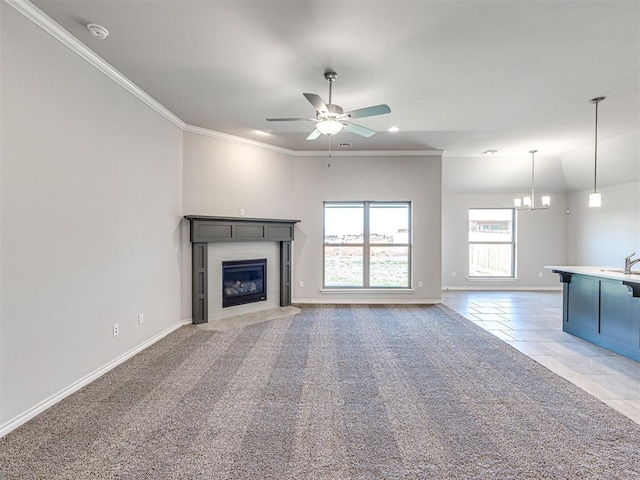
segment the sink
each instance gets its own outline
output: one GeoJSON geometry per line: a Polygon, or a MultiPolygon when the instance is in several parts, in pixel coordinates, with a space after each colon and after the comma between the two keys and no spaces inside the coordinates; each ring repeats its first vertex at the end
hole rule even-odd
{"type": "MultiPolygon", "coordinates": [[[[606,272],[619,273],[624,274],[624,270],[622,269],[603,269],[600,271],[606,272]]],[[[640,275],[640,271],[633,271],[633,270],[629,273],[635,275],[640,275]]]]}

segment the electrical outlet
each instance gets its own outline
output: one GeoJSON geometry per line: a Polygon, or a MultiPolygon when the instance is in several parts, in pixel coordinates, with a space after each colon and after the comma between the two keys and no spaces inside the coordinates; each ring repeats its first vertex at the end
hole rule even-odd
{"type": "Polygon", "coordinates": [[[240,216],[244,216],[245,214],[245,209],[241,208],[240,211],[240,216]]]}
{"type": "Polygon", "coordinates": [[[541,278],[543,277],[543,273],[541,272],[540,271],[538,275],[540,279],[541,278]]]}
{"type": "Polygon", "coordinates": [[[423,288],[423,283],[422,281],[418,281],[418,286],[419,288],[423,288]]]}
{"type": "Polygon", "coordinates": [[[452,277],[456,277],[457,275],[458,274],[454,271],[453,273],[452,271],[452,277]]]}
{"type": "Polygon", "coordinates": [[[145,314],[141,313],[139,314],[138,315],[138,325],[143,325],[144,323],[144,315],[145,314]]]}
{"type": "Polygon", "coordinates": [[[115,323],[114,325],[113,323],[113,335],[114,337],[119,335],[119,323],[115,323]]]}
{"type": "Polygon", "coordinates": [[[304,287],[304,283],[302,280],[298,282],[299,287],[302,288],[304,287]]]}

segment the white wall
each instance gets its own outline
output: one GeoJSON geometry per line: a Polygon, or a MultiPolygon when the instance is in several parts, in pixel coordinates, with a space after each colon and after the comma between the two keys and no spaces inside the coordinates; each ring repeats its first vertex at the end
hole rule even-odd
{"type": "MultiPolygon", "coordinates": [[[[295,209],[293,203],[293,157],[256,146],[203,135],[185,132],[183,149],[184,175],[183,202],[185,215],[225,216],[238,217],[242,208],[247,218],[270,218],[293,219],[295,209]]],[[[189,239],[189,223],[185,220],[182,224],[182,270],[183,274],[182,299],[182,319],[191,319],[191,245],[189,239]]]]}
{"type": "MultiPolygon", "coordinates": [[[[443,160],[443,192],[448,193],[490,194],[505,193],[522,196],[531,189],[531,173],[532,164],[531,155],[525,152],[518,156],[495,155],[468,157],[454,157],[446,156],[443,160]]],[[[557,157],[550,157],[539,154],[535,155],[535,185],[544,189],[545,193],[566,192],[566,186],[561,159],[557,157]]],[[[510,201],[508,205],[514,204],[510,201]]]]}
{"type": "MultiPolygon", "coordinates": [[[[3,126],[4,122],[3,103],[3,63],[3,42],[4,36],[2,28],[4,12],[7,7],[0,1],[0,252],[2,251],[2,205],[1,201],[2,195],[2,187],[3,143],[3,126]]],[[[2,365],[3,361],[2,346],[4,342],[3,338],[2,295],[2,255],[0,254],[0,427],[3,423],[2,409],[3,387],[3,372],[2,365]]]]}
{"type": "MultiPolygon", "coordinates": [[[[557,276],[544,268],[545,265],[565,265],[567,260],[567,195],[563,193],[552,194],[552,204],[549,210],[525,211],[518,211],[516,221],[517,227],[516,250],[516,272],[517,280],[468,280],[468,208],[512,207],[514,195],[506,194],[472,194],[448,193],[443,196],[443,271],[442,282],[443,288],[474,289],[517,289],[560,288],[557,276]]],[[[542,191],[540,195],[548,193],[542,191]]]]}
{"type": "Polygon", "coordinates": [[[531,189],[531,154],[524,154],[517,157],[498,156],[457,158],[448,156],[443,162],[443,271],[442,282],[443,288],[472,289],[533,289],[560,288],[556,275],[544,269],[545,265],[566,265],[568,254],[568,231],[566,183],[560,158],[536,155],[535,165],[536,201],[539,205],[541,195],[551,195],[552,205],[549,210],[517,211],[516,266],[516,280],[468,280],[468,208],[512,207],[514,198],[524,196],[531,189]]]}
{"type": "MultiPolygon", "coordinates": [[[[616,136],[605,141],[598,141],[598,160],[597,183],[598,189],[604,186],[613,186],[640,181],[640,131],[636,130],[625,134],[616,136]]],[[[594,156],[595,152],[594,145],[590,145],[565,154],[561,158],[562,170],[566,179],[566,186],[568,191],[573,192],[585,189],[592,189],[594,178],[594,156]]]]}
{"type": "Polygon", "coordinates": [[[441,275],[441,155],[431,156],[366,157],[360,156],[333,157],[329,160],[325,157],[302,157],[295,159],[294,190],[295,217],[302,220],[297,229],[294,245],[294,300],[300,302],[339,302],[343,301],[360,302],[427,302],[441,299],[440,279],[441,275]],[[413,202],[413,272],[414,286],[419,281],[423,281],[423,288],[416,288],[414,293],[392,294],[349,294],[321,293],[322,277],[323,201],[345,201],[349,200],[409,200],[413,202]],[[298,286],[300,279],[305,283],[303,289],[298,286]]]}
{"type": "Polygon", "coordinates": [[[182,132],[10,7],[1,2],[2,67],[1,218],[1,365],[0,428],[112,361],[180,322],[180,260],[173,252],[180,238],[182,167],[182,132]],[[112,337],[112,324],[120,323],[120,336],[112,337]],[[145,314],[145,324],[137,326],[137,313],[145,314]]]}
{"type": "MultiPolygon", "coordinates": [[[[333,157],[329,169],[325,157],[304,156],[296,157],[255,146],[192,133],[184,133],[184,214],[220,216],[239,216],[241,207],[247,217],[298,219],[302,221],[296,225],[294,248],[294,301],[374,301],[372,295],[329,295],[320,293],[322,278],[322,202],[326,200],[414,200],[414,280],[423,282],[423,288],[408,294],[375,295],[375,299],[390,301],[423,301],[441,298],[440,275],[441,157],[333,157]],[[297,288],[298,280],[306,282],[303,289],[297,288]]],[[[190,245],[188,235],[188,223],[183,223],[183,318],[191,317],[190,296],[190,245]]]]}
{"type": "Polygon", "coordinates": [[[244,209],[246,216],[256,218],[290,218],[294,211],[292,186],[293,178],[293,157],[263,148],[208,136],[184,132],[184,210],[186,215],[240,216],[240,208],[244,209]]]}
{"type": "Polygon", "coordinates": [[[569,218],[569,253],[568,264],[573,265],[588,265],[624,267],[624,257],[635,251],[640,255],[640,181],[612,186],[597,188],[602,195],[602,208],[588,208],[588,196],[590,191],[580,191],[569,194],[569,207],[571,211],[569,218]]]}
{"type": "Polygon", "coordinates": [[[569,265],[593,265],[623,267],[624,257],[635,251],[640,254],[640,131],[636,129],[632,132],[614,137],[598,144],[598,190],[602,195],[602,208],[588,208],[588,196],[592,189],[593,181],[594,149],[592,145],[563,155],[562,162],[569,190],[569,207],[571,211],[569,218],[569,265]]]}

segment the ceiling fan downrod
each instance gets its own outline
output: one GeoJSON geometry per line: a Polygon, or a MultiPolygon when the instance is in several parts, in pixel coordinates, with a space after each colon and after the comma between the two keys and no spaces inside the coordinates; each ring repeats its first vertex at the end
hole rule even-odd
{"type": "Polygon", "coordinates": [[[324,74],[325,79],[329,82],[329,104],[332,104],[332,85],[334,81],[335,81],[337,77],[337,73],[332,71],[326,71],[324,74]]]}

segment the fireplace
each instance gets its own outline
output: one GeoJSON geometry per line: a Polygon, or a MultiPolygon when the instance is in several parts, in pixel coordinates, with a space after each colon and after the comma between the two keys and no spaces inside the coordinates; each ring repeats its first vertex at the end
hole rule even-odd
{"type": "Polygon", "coordinates": [[[192,267],[192,315],[194,324],[208,323],[210,310],[216,319],[235,315],[239,309],[246,313],[257,311],[266,307],[291,306],[292,246],[294,238],[294,227],[298,220],[220,217],[193,215],[184,216],[190,223],[190,232],[192,267]],[[269,261],[269,299],[263,303],[252,303],[232,309],[223,308],[221,298],[223,291],[218,282],[221,277],[222,262],[235,259],[241,260],[265,256],[269,261]],[[273,246],[273,252],[263,253],[265,248],[270,251],[273,246]]]}
{"type": "Polygon", "coordinates": [[[262,259],[231,261],[222,261],[222,308],[250,303],[264,301],[267,299],[267,258],[262,259]]]}

